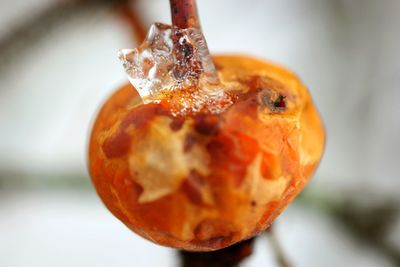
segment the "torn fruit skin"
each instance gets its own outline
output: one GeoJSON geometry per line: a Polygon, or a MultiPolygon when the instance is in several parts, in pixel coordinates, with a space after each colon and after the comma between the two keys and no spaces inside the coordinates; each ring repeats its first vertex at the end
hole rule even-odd
{"type": "Polygon", "coordinates": [[[220,249],[249,238],[266,229],[303,188],[317,167],[323,152],[325,136],[322,122],[307,90],[297,77],[285,68],[247,56],[224,55],[213,58],[223,90],[231,97],[232,102],[229,107],[220,112],[201,111],[175,115],[171,102],[162,100],[155,103],[144,104],[134,87],[127,84],[115,92],[104,104],[95,122],[89,143],[89,168],[93,183],[99,195],[109,210],[132,230],[143,237],[162,245],[193,251],[208,251],[220,249]]]}

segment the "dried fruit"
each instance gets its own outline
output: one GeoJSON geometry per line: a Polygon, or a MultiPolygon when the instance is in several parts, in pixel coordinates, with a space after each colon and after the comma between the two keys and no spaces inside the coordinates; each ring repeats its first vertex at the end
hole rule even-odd
{"type": "Polygon", "coordinates": [[[201,81],[193,86],[178,86],[166,93],[161,90],[145,104],[136,90],[130,85],[125,85],[109,98],[102,108],[93,127],[89,150],[89,168],[93,183],[98,193],[110,211],[136,233],[159,244],[194,251],[206,251],[219,249],[249,238],[266,229],[303,188],[319,163],[324,148],[324,131],[322,123],[307,90],[293,73],[280,66],[246,56],[225,55],[213,57],[219,80],[211,89],[199,95],[194,94],[204,85],[201,81]],[[198,101],[204,106],[196,109],[198,101]],[[224,97],[213,98],[215,94],[224,97]]]}

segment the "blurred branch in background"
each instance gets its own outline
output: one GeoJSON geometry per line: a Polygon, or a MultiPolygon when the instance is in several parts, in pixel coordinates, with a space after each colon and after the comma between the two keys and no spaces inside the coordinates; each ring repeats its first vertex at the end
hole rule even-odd
{"type": "Polygon", "coordinates": [[[391,201],[380,203],[376,203],[366,206],[349,201],[336,209],[333,214],[337,219],[341,221],[348,231],[361,241],[366,242],[374,246],[391,259],[396,266],[400,266],[400,248],[396,247],[388,242],[388,236],[392,233],[391,228],[394,227],[395,220],[400,216],[400,209],[399,205],[391,201]]]}
{"type": "Polygon", "coordinates": [[[129,1],[125,1],[119,5],[118,5],[116,9],[124,20],[125,20],[132,32],[133,38],[133,42],[141,43],[145,38],[147,34],[147,29],[144,24],[143,20],[138,13],[136,8],[132,8],[134,7],[130,4],[138,0],[133,0],[129,1]]]}
{"type": "Polygon", "coordinates": [[[293,266],[289,263],[289,260],[286,255],[286,254],[283,250],[281,245],[275,232],[274,229],[273,225],[271,225],[266,231],[267,236],[271,244],[272,249],[274,250],[274,254],[276,258],[276,260],[279,265],[279,267],[289,267],[293,266]]]}
{"type": "Polygon", "coordinates": [[[88,192],[93,190],[90,180],[87,176],[83,176],[79,173],[42,173],[30,174],[1,170],[0,171],[0,191],[10,191],[8,192],[35,190],[41,191],[60,190],[65,190],[84,191],[88,192]]]}
{"type": "MultiPolygon", "coordinates": [[[[339,222],[348,233],[356,240],[372,246],[388,257],[396,266],[400,266],[400,247],[392,243],[390,237],[395,231],[395,221],[400,219],[400,206],[397,201],[390,199],[381,199],[378,201],[371,201],[371,199],[359,199],[356,197],[352,198],[348,196],[340,198],[334,198],[324,197],[323,192],[318,194],[310,193],[306,192],[302,193],[299,198],[299,202],[303,205],[310,207],[317,208],[329,214],[334,219],[339,222]]],[[[364,195],[369,196],[368,192],[364,192],[364,195]]]]}
{"type": "Polygon", "coordinates": [[[137,0],[132,1],[126,0],[68,0],[66,1],[58,1],[49,6],[38,14],[32,17],[21,18],[19,24],[4,37],[0,39],[0,72],[7,71],[7,67],[12,60],[20,60],[18,53],[28,50],[29,52],[29,47],[34,45],[44,37],[45,37],[52,31],[58,29],[60,25],[64,22],[83,15],[91,16],[89,15],[96,11],[105,9],[114,10],[128,23],[129,28],[133,30],[134,41],[143,40],[146,34],[146,30],[142,22],[136,13],[134,9],[129,7],[137,0]]]}

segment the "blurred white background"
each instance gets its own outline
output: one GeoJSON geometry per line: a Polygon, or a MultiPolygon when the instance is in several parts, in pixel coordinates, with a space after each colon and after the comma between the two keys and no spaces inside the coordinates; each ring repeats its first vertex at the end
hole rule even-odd
{"type": "MultiPolygon", "coordinates": [[[[251,0],[199,0],[198,4],[203,29],[212,53],[246,53],[281,63],[294,70],[308,86],[326,124],[328,139],[325,155],[321,165],[302,200],[297,201],[279,219],[276,225],[279,239],[294,266],[356,266],[365,267],[398,266],[400,249],[400,112],[400,0],[251,0]],[[335,210],[349,205],[367,218],[381,216],[375,210],[390,209],[391,216],[378,240],[360,238],[345,225],[353,224],[337,214],[335,210]]],[[[107,1],[92,1],[88,4],[77,1],[37,0],[0,1],[0,266],[176,266],[178,261],[172,250],[154,245],[134,235],[103,207],[90,184],[86,168],[86,144],[91,122],[102,101],[127,79],[116,55],[119,48],[136,47],[127,25],[107,1]]],[[[170,22],[168,0],[138,0],[132,4],[147,26],[155,21],[170,22]]],[[[260,238],[254,254],[243,266],[277,266],[267,240],[260,238]]]]}

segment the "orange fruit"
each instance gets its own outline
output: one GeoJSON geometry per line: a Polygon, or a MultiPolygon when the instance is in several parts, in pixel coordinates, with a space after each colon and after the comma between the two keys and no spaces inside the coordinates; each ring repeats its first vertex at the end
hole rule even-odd
{"type": "Polygon", "coordinates": [[[233,103],[223,111],[214,113],[202,111],[175,116],[168,100],[144,105],[136,91],[131,85],[125,85],[114,93],[103,106],[94,124],[89,147],[89,168],[94,186],[107,208],[134,232],[158,244],[193,251],[209,251],[219,249],[256,235],[267,228],[303,188],[315,170],[323,153],[325,134],[320,117],[306,88],[294,74],[281,66],[245,56],[214,56],[214,60],[224,91],[232,97],[233,103]]]}

